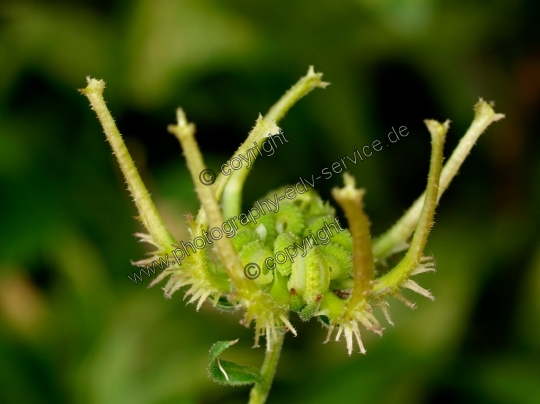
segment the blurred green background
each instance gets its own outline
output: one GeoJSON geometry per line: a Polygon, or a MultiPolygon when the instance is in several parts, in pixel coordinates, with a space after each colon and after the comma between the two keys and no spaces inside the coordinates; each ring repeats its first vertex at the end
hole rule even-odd
{"type": "MultiPolygon", "coordinates": [[[[178,143],[166,130],[180,104],[197,127],[197,138],[208,166],[217,171],[245,138],[259,113],[263,113],[312,65],[333,85],[313,92],[295,106],[280,124],[289,142],[270,157],[259,159],[246,184],[245,207],[273,188],[319,172],[355,149],[385,137],[392,127],[407,126],[410,135],[351,168],[360,186],[367,188],[366,205],[376,235],[392,224],[425,187],[429,154],[429,136],[422,119],[452,120],[446,148],[447,156],[470,124],[478,97],[496,101],[495,111],[507,114],[482,137],[441,202],[428,250],[437,258],[437,272],[418,279],[437,296],[435,302],[408,293],[419,306],[415,312],[392,300],[394,327],[387,326],[383,339],[363,331],[367,354],[347,356],[344,341],[321,345],[327,333],[315,321],[304,323],[293,317],[299,337],[288,336],[268,403],[540,403],[540,122],[538,112],[540,105],[540,3],[533,0],[501,1],[368,0],[346,1],[152,0],[2,1],[0,9],[0,403],[246,403],[248,388],[227,388],[212,383],[205,371],[208,350],[214,341],[241,338],[225,355],[240,363],[260,365],[264,349],[251,349],[253,331],[238,325],[239,316],[219,313],[206,303],[198,313],[182,301],[182,291],[166,301],[159,286],[149,289],[126,278],[136,269],[130,264],[149,250],[132,236],[139,229],[134,207],[108,144],[86,99],[78,93],[88,75],[107,80],[105,96],[144,179],[168,226],[178,239],[187,239],[183,214],[197,211],[198,203],[178,143]]],[[[342,179],[337,175],[316,185],[326,199],[342,179]]]]}

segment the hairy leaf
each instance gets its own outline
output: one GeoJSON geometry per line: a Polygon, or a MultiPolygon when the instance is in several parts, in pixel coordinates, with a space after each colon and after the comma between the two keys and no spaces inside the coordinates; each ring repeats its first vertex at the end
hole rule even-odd
{"type": "Polygon", "coordinates": [[[251,366],[246,366],[238,365],[233,362],[219,359],[219,355],[226,349],[235,344],[239,339],[231,341],[218,341],[210,348],[209,357],[208,371],[211,378],[216,382],[224,385],[235,386],[247,385],[261,382],[260,381],[260,374],[259,370],[251,366]]]}

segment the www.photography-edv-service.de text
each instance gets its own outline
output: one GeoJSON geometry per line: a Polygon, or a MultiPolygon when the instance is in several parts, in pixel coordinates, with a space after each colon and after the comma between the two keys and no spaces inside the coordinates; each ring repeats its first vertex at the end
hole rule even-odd
{"type": "MultiPolygon", "coordinates": [[[[329,180],[334,174],[338,174],[348,169],[348,164],[355,165],[374,154],[370,149],[378,152],[384,149],[381,140],[375,140],[369,145],[365,145],[360,149],[355,145],[352,155],[346,155],[328,167],[324,168],[319,172],[325,176],[312,174],[310,178],[299,177],[299,181],[294,187],[290,186],[286,188],[283,195],[279,196],[275,194],[273,199],[258,200],[246,213],[242,213],[227,220],[219,227],[215,227],[207,231],[203,229],[203,235],[189,242],[182,241],[179,247],[173,251],[174,259],[169,260],[168,256],[162,257],[146,266],[146,272],[141,265],[139,274],[133,272],[133,279],[128,275],[129,279],[136,284],[143,281],[142,273],[149,277],[159,268],[163,271],[169,267],[170,263],[176,261],[179,266],[184,258],[190,255],[189,248],[194,253],[221,238],[225,234],[227,238],[232,238],[239,228],[237,222],[242,226],[252,223],[256,224],[258,218],[265,214],[264,204],[268,212],[278,213],[280,202],[286,198],[290,200],[295,199],[297,195],[307,191],[307,186],[315,189],[315,182],[320,179],[329,180]]],[[[255,143],[255,147],[248,149],[246,155],[249,157],[242,156],[240,160],[237,155],[227,163],[221,166],[222,171],[230,166],[236,171],[243,166],[242,160],[246,161],[248,169],[256,159],[255,149],[261,152],[255,143]],[[230,164],[234,159],[238,159],[238,164],[230,164]]],[[[397,132],[393,126],[387,137],[390,143],[396,143],[402,138],[408,136],[407,126],[400,126],[397,132]]],[[[273,138],[281,136],[288,142],[281,131],[278,135],[270,136],[261,146],[268,156],[272,156],[277,145],[273,138]],[[264,148],[265,143],[270,145],[270,151],[264,148]]],[[[199,177],[203,184],[210,185],[215,181],[215,175],[213,171],[205,168],[199,177]]],[[[229,169],[227,175],[232,174],[229,169]]],[[[285,142],[280,138],[281,144],[285,142]]]]}

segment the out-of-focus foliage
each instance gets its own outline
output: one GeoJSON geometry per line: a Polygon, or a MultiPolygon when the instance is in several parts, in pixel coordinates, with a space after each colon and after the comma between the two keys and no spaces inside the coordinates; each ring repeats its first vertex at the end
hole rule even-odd
{"type": "MultiPolygon", "coordinates": [[[[139,230],[133,205],[93,112],[75,89],[84,87],[86,74],[107,80],[106,99],[167,224],[179,240],[187,237],[183,216],[198,206],[178,143],[165,129],[179,104],[198,127],[197,137],[209,166],[217,171],[245,137],[254,122],[312,63],[332,85],[305,98],[292,110],[281,125],[289,142],[271,157],[260,158],[247,183],[245,207],[272,188],[309,176],[376,139],[385,140],[392,127],[407,126],[410,135],[350,169],[367,192],[366,205],[376,234],[388,227],[424,188],[429,158],[429,136],[422,123],[423,118],[453,119],[446,150],[454,147],[472,118],[472,108],[479,96],[497,101],[496,109],[508,117],[487,131],[441,202],[428,250],[436,256],[438,272],[422,279],[436,297],[435,302],[417,299],[417,311],[393,304],[395,328],[388,326],[382,339],[364,332],[368,354],[348,357],[342,342],[323,345],[324,329],[292,319],[300,336],[287,339],[269,402],[336,403],[537,403],[540,399],[540,147],[539,137],[540,77],[539,5],[534,1],[440,1],[424,0],[255,2],[246,0],[28,1],[6,1],[0,7],[0,403],[238,403],[246,401],[247,389],[217,386],[208,378],[205,368],[209,348],[214,341],[241,339],[227,354],[238,362],[259,366],[263,350],[251,349],[252,332],[238,325],[238,316],[218,313],[206,303],[198,314],[192,305],[185,307],[179,294],[165,301],[158,286],[149,290],[128,280],[134,270],[129,261],[141,258],[146,250],[131,235],[139,230]]],[[[337,175],[317,185],[324,198],[342,179],[337,175]]]]}

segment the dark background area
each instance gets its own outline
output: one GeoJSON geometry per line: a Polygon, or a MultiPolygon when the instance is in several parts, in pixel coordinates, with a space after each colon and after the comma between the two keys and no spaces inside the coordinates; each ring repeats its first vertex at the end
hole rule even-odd
{"type": "MultiPolygon", "coordinates": [[[[179,144],[166,130],[180,105],[197,127],[197,137],[207,165],[216,171],[233,154],[256,121],[312,64],[332,85],[301,100],[280,124],[289,142],[270,157],[259,158],[243,192],[245,209],[273,188],[309,177],[361,147],[386,138],[393,127],[407,126],[410,135],[350,168],[359,185],[367,189],[366,204],[374,236],[386,230],[424,189],[429,161],[429,136],[422,119],[453,120],[445,149],[447,157],[469,126],[478,97],[496,102],[495,110],[507,115],[483,135],[440,203],[427,251],[437,258],[437,273],[422,275],[419,281],[436,296],[435,302],[407,293],[419,305],[415,312],[392,300],[393,327],[387,325],[383,339],[363,331],[367,354],[347,356],[344,341],[322,345],[327,333],[314,321],[305,324],[293,318],[299,337],[288,336],[268,403],[540,403],[540,121],[540,31],[538,27],[540,3],[533,1],[479,1],[387,0],[266,2],[193,0],[59,1],[3,1],[0,7],[0,403],[246,403],[248,388],[227,388],[212,383],[205,371],[208,350],[214,341],[241,339],[226,355],[238,362],[259,366],[264,349],[251,349],[253,331],[238,325],[239,316],[219,313],[207,303],[198,311],[182,302],[182,291],[166,301],[159,286],[135,285],[127,278],[136,269],[130,264],[149,251],[132,236],[140,228],[133,218],[137,213],[94,113],[76,89],[86,87],[86,75],[107,80],[106,99],[145,182],[172,233],[179,239],[187,239],[184,214],[197,212],[198,204],[179,144]]],[[[342,177],[317,182],[317,188],[326,200],[342,177]]]]}

